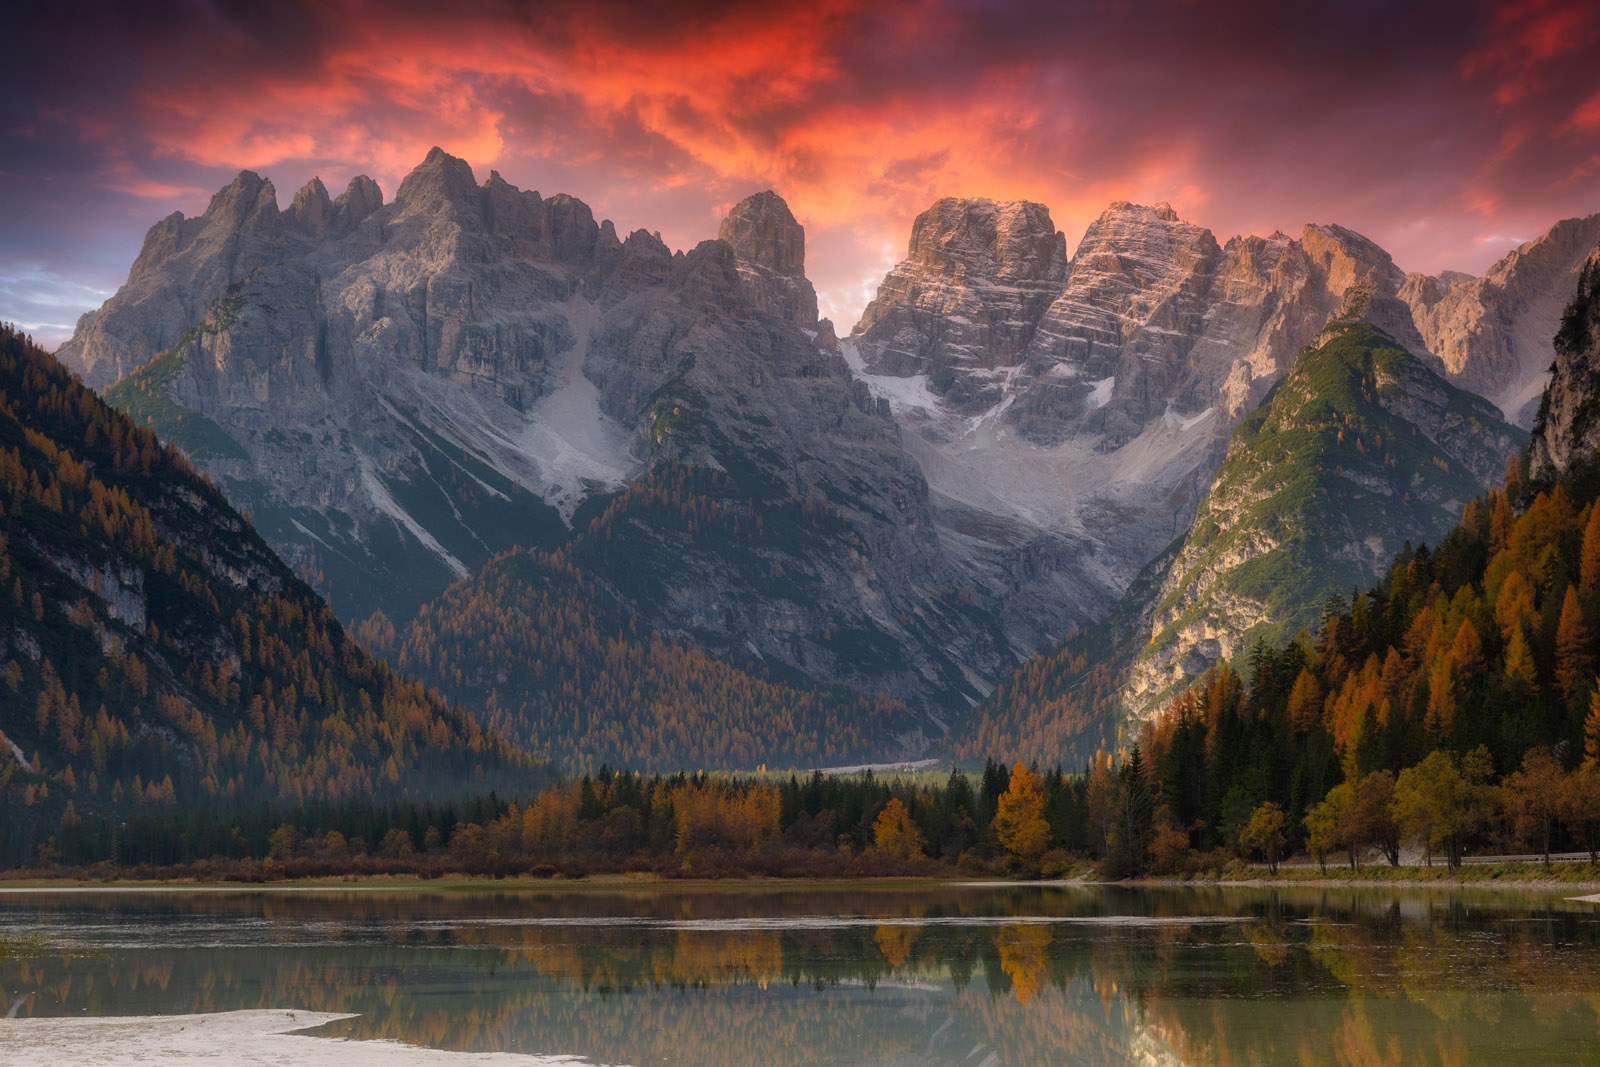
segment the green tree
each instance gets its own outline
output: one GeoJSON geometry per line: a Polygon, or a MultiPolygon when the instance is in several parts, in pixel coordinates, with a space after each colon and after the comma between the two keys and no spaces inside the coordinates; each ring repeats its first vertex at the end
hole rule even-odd
{"type": "Polygon", "coordinates": [[[1329,852],[1338,847],[1339,811],[1331,797],[1309,808],[1303,820],[1306,833],[1306,848],[1317,861],[1323,875],[1327,873],[1326,859],[1329,852]]]}
{"type": "Polygon", "coordinates": [[[1404,836],[1425,841],[1430,853],[1442,850],[1452,870],[1460,865],[1466,842],[1492,820],[1499,807],[1499,791],[1488,782],[1492,765],[1487,749],[1479,745],[1458,764],[1452,755],[1442,750],[1434,750],[1420,763],[1402,772],[1395,786],[1394,813],[1404,836]]]}
{"type": "Polygon", "coordinates": [[[1281,851],[1286,841],[1285,829],[1288,820],[1282,808],[1268,800],[1257,807],[1241,834],[1241,843],[1247,847],[1263,853],[1271,874],[1276,875],[1281,851]]]}

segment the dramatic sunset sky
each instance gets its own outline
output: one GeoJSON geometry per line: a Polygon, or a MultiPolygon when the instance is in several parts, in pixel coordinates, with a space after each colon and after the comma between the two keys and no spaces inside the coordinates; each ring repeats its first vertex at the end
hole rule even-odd
{"type": "Polygon", "coordinates": [[[0,106],[0,312],[53,345],[122,282],[148,225],[176,209],[192,215],[241,167],[272,178],[283,206],[313,173],[337,193],[354,173],[370,173],[388,195],[434,143],[525,188],[577,194],[624,232],[645,226],[681,249],[714,234],[721,212],[746,193],[771,186],[787,198],[808,232],[807,264],[824,308],[846,330],[903,249],[913,216],[942,194],[1034,199],[1047,204],[1070,246],[1110,200],[1165,201],[1217,233],[1297,231],[1308,221],[1344,223],[1380,241],[1406,270],[1482,269],[1559,218],[1600,211],[1600,6],[1595,0],[1262,2],[987,3],[980,0],[766,0],[760,3],[418,3],[405,1],[89,4],[24,2],[9,20],[0,106]]]}

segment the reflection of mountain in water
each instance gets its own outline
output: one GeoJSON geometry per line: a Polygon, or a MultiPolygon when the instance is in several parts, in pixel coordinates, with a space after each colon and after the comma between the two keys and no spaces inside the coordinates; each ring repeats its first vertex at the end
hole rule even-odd
{"type": "Polygon", "coordinates": [[[435,895],[85,896],[1,901],[0,1003],[25,993],[23,1016],[190,1013],[266,1007],[361,1013],[324,1033],[458,1050],[574,1054],[602,1063],[941,1065],[1433,1062],[1502,1047],[1536,1047],[1552,1055],[1590,1048],[1600,1014],[1600,936],[1590,914],[1499,898],[1465,904],[1447,895],[940,890],[842,894],[824,892],[435,895]]]}

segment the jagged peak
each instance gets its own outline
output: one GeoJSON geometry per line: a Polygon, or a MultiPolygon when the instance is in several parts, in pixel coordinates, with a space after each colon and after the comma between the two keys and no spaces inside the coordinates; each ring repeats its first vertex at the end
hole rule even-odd
{"type": "Polygon", "coordinates": [[[276,211],[276,199],[275,190],[271,181],[250,170],[241,170],[231,183],[214,194],[203,216],[209,218],[232,212],[237,215],[241,208],[255,206],[268,199],[276,211]]]}
{"type": "Polygon", "coordinates": [[[804,230],[782,197],[769,189],[747,196],[732,208],[719,226],[719,239],[728,243],[741,266],[767,270],[788,277],[804,277],[804,230]]]}
{"type": "Polygon", "coordinates": [[[312,199],[329,199],[329,195],[325,186],[319,176],[313,176],[295,193],[294,202],[298,203],[312,199]]]}
{"type": "Polygon", "coordinates": [[[325,187],[320,178],[314,176],[296,193],[290,206],[284,214],[289,221],[301,228],[318,235],[325,231],[333,215],[334,209],[325,187]]]}
{"type": "Polygon", "coordinates": [[[479,188],[470,165],[463,159],[453,156],[436,146],[430,150],[425,159],[404,178],[397,192],[396,205],[425,207],[443,201],[458,206],[475,203],[479,188]]]}
{"type": "Polygon", "coordinates": [[[352,178],[348,184],[345,193],[341,194],[341,199],[358,195],[375,197],[381,205],[383,196],[381,188],[376,181],[367,175],[361,174],[352,178]]]}

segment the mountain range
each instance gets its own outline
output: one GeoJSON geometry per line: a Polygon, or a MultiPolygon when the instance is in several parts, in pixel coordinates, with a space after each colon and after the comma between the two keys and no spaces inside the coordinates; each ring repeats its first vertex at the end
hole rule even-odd
{"type": "Polygon", "coordinates": [[[1600,215],[1567,221],[1503,258],[1486,276],[1404,274],[1377,244],[1339,225],[1221,242],[1165,205],[1112,204],[1071,253],[1042,204],[942,199],[915,220],[908,249],[848,337],[818,316],[800,227],[780,196],[761,192],[734,206],[715,239],[678,253],[642,229],[622,238],[576,198],[520,190],[435,149],[388,201],[363,177],[334,200],[315,179],[280,210],[272,183],[245,171],[195,220],[174,215],[153,227],[123,289],[83,321],[59,357],[134,417],[189,453],[289,561],[375,646],[468,706],[489,708],[505,732],[640,764],[656,754],[714,761],[731,749],[702,742],[630,747],[625,735],[687,737],[718,726],[683,709],[748,693],[735,764],[915,754],[941,738],[995,737],[996,700],[1069,640],[1125,647],[1115,704],[1135,712],[1253,638],[1313,622],[1328,592],[1378,575],[1404,541],[1436,538],[1521,446],[1542,399],[1560,316],[1600,235],[1600,215]],[[673,648],[659,684],[596,699],[604,656],[641,656],[673,648]],[[578,640],[522,646],[529,620],[571,617],[578,640]],[[571,710],[591,704],[615,710],[579,723],[571,710]],[[1269,572],[1305,578],[1265,593],[1269,572]]]}

